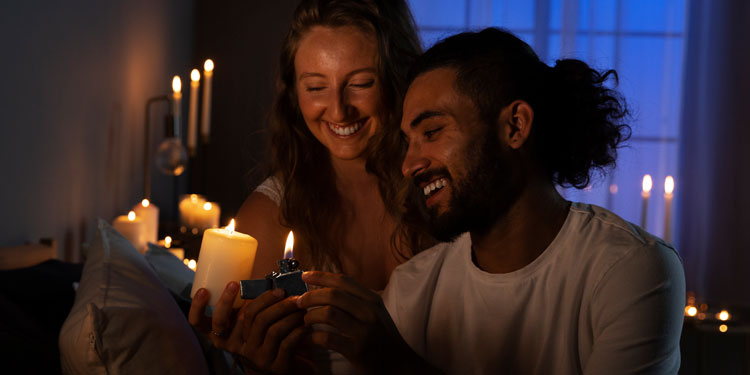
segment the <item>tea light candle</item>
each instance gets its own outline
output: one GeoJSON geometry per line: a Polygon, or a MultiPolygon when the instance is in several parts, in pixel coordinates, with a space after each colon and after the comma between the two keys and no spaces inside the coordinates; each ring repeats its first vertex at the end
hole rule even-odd
{"type": "Polygon", "coordinates": [[[113,223],[113,228],[125,237],[135,248],[135,249],[141,253],[145,252],[147,248],[146,238],[144,221],[141,218],[137,217],[134,211],[130,211],[127,216],[123,215],[117,217],[113,223]]]}
{"type": "MultiPolygon", "coordinates": [[[[191,293],[192,298],[199,288],[206,288],[210,293],[209,306],[215,306],[228,283],[232,281],[238,282],[250,278],[254,262],[257,245],[257,240],[246,234],[234,231],[235,222],[233,218],[227,228],[214,228],[205,230],[197,263],[197,268],[191,293]]],[[[241,303],[239,292],[233,306],[237,309],[241,303]]]]}
{"type": "Polygon", "coordinates": [[[147,199],[143,199],[141,203],[133,207],[133,210],[137,217],[141,218],[144,222],[145,230],[145,237],[146,241],[156,244],[158,237],[159,213],[159,208],[147,199]]]}

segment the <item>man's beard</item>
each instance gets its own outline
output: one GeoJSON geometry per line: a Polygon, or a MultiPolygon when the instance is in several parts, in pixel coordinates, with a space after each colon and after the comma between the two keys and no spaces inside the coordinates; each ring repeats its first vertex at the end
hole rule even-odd
{"type": "Polygon", "coordinates": [[[502,216],[506,214],[511,206],[518,198],[523,187],[518,164],[513,163],[511,151],[505,151],[495,133],[489,130],[481,139],[485,139],[479,147],[469,147],[465,165],[467,169],[466,177],[461,180],[453,180],[446,169],[434,172],[439,175],[444,175],[450,179],[451,194],[447,210],[439,215],[437,206],[428,207],[429,229],[434,237],[440,241],[453,241],[460,235],[468,231],[483,234],[502,216]]]}

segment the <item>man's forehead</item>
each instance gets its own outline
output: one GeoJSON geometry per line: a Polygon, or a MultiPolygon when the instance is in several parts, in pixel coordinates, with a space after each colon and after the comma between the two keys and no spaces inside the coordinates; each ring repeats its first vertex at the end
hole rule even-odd
{"type": "Polygon", "coordinates": [[[457,100],[457,93],[455,92],[454,85],[456,75],[454,69],[450,68],[438,68],[424,73],[415,78],[409,88],[405,97],[403,108],[402,130],[407,131],[411,126],[413,121],[426,112],[443,112],[449,105],[453,101],[457,100]]]}

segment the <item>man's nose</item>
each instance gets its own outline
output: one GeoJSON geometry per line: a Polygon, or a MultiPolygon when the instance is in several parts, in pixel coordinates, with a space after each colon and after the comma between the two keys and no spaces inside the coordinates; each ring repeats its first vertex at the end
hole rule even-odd
{"type": "Polygon", "coordinates": [[[402,172],[405,177],[413,177],[420,173],[420,171],[425,170],[429,167],[430,163],[428,158],[423,155],[420,145],[409,145],[405,158],[402,164],[402,172]]]}

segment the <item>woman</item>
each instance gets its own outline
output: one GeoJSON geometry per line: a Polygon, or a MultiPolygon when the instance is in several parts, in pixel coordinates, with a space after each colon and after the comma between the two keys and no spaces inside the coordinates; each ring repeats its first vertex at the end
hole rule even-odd
{"type": "MultiPolygon", "coordinates": [[[[270,177],[249,196],[237,216],[238,229],[255,237],[259,243],[251,277],[260,279],[277,267],[288,232],[293,229],[295,238],[294,254],[303,268],[343,273],[372,290],[383,290],[391,272],[411,251],[426,242],[413,227],[396,227],[395,218],[399,213],[405,183],[400,172],[401,145],[398,129],[408,67],[421,51],[411,15],[404,0],[309,0],[299,4],[281,53],[277,97],[273,112],[270,177]]],[[[252,366],[267,370],[287,371],[289,351],[306,335],[302,320],[303,313],[289,298],[268,293],[246,304],[238,318],[243,324],[231,323],[231,302],[238,291],[236,283],[230,283],[216,307],[210,327],[215,345],[249,357],[252,366]]],[[[206,292],[199,292],[194,299],[190,317],[191,324],[198,325],[205,321],[202,312],[208,297],[206,292]]]]}

